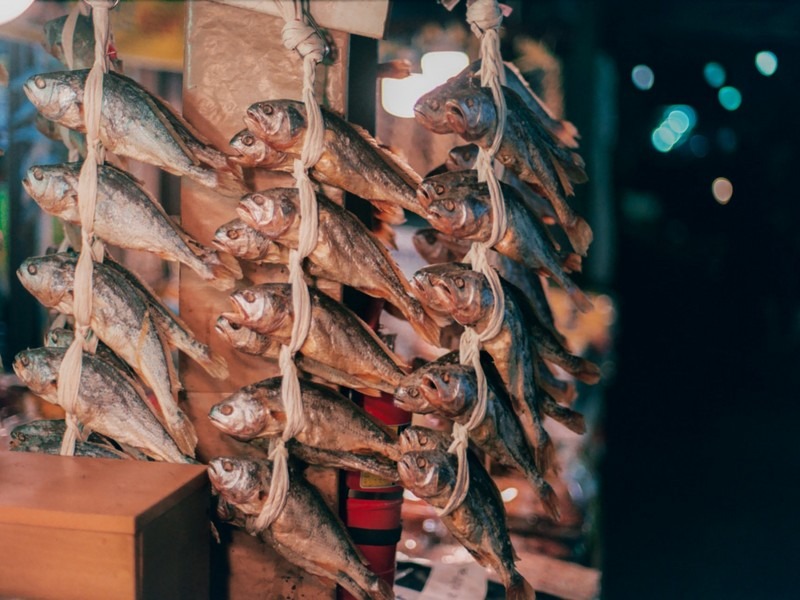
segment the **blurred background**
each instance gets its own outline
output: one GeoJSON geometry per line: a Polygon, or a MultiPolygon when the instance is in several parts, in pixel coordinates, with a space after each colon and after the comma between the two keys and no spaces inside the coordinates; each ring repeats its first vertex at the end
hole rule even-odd
{"type": "MultiPolygon", "coordinates": [[[[574,206],[594,228],[595,238],[579,282],[608,309],[595,336],[571,314],[561,318],[585,351],[604,365],[605,384],[581,399],[590,417],[590,434],[579,450],[578,472],[567,471],[566,484],[581,514],[578,539],[560,531],[543,536],[563,545],[553,554],[602,569],[603,598],[796,598],[800,459],[795,438],[800,406],[792,374],[800,361],[800,237],[796,232],[800,207],[795,182],[800,154],[795,137],[800,53],[800,3],[771,1],[655,1],[507,0],[513,11],[506,20],[503,51],[552,110],[577,124],[591,182],[578,188],[574,206]]],[[[58,227],[21,191],[20,176],[29,165],[66,159],[66,151],[34,130],[34,110],[21,93],[21,83],[32,73],[61,68],[36,43],[42,21],[67,13],[70,3],[36,2],[25,18],[0,28],[0,63],[10,75],[0,97],[0,223],[4,240],[0,257],[0,352],[5,366],[21,348],[38,345],[45,316],[12,275],[20,261],[60,242],[58,227]]],[[[440,165],[458,140],[429,134],[405,113],[439,67],[421,62],[426,53],[462,51],[465,61],[477,57],[477,45],[464,23],[463,2],[451,14],[433,0],[393,2],[387,39],[379,44],[380,60],[407,59],[418,79],[392,80],[403,87],[377,87],[377,134],[423,174],[440,165]]],[[[182,2],[124,2],[113,31],[127,73],[179,106],[182,61],[182,2]]],[[[169,299],[175,273],[161,263],[132,257],[155,285],[169,299]]],[[[177,181],[141,172],[172,214],[177,212],[177,181]]],[[[401,250],[411,254],[407,233],[401,250]]]]}

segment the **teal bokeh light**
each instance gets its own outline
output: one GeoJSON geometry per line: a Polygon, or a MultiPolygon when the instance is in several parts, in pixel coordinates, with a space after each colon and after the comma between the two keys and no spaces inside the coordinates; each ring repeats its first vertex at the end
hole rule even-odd
{"type": "Polygon", "coordinates": [[[767,51],[761,51],[756,54],[755,60],[756,68],[762,75],[769,76],[773,75],[776,71],[778,66],[778,61],[777,57],[773,52],[767,51]]]}
{"type": "Polygon", "coordinates": [[[718,88],[723,85],[726,79],[726,72],[723,66],[716,62],[708,62],[704,68],[704,76],[706,81],[711,87],[718,88]]]}
{"type": "Polygon", "coordinates": [[[726,109],[730,111],[738,110],[742,102],[742,96],[737,88],[730,86],[725,86],[719,90],[718,97],[720,104],[726,109]]]}

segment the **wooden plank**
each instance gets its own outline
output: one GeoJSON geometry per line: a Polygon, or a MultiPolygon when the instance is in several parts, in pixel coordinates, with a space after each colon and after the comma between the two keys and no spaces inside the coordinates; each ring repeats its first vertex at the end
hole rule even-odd
{"type": "Polygon", "coordinates": [[[54,456],[28,453],[2,452],[0,456],[0,522],[58,528],[127,533],[131,534],[187,496],[204,487],[207,481],[206,469],[201,466],[91,458],[54,456]]]}
{"type": "Polygon", "coordinates": [[[101,531],[84,531],[32,526],[19,523],[0,523],[0,597],[13,598],[36,598],[46,600],[106,600],[110,598],[135,600],[135,589],[134,549],[131,535],[101,531]]]}
{"type": "MultiPolygon", "coordinates": [[[[310,13],[315,21],[320,27],[344,31],[350,33],[379,39],[383,37],[388,19],[390,4],[389,0],[347,0],[347,10],[341,10],[343,0],[312,0],[308,3],[310,13]]],[[[274,16],[281,16],[274,0],[214,0],[214,1],[274,16]]]]}

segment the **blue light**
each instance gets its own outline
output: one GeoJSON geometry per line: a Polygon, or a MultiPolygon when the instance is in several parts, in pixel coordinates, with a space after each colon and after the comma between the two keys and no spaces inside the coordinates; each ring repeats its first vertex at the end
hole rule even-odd
{"type": "Polygon", "coordinates": [[[718,91],[718,98],[720,103],[726,110],[733,111],[740,107],[742,100],[741,94],[736,88],[729,86],[725,86],[718,91]]]}
{"type": "Polygon", "coordinates": [[[723,66],[715,62],[710,62],[705,65],[704,70],[704,78],[711,87],[718,88],[724,84],[726,77],[726,72],[723,66]]]}
{"type": "Polygon", "coordinates": [[[660,127],[653,131],[651,138],[652,143],[655,149],[664,153],[669,152],[673,146],[673,142],[676,138],[674,133],[664,127],[660,127]]]}
{"type": "Polygon", "coordinates": [[[632,69],[631,76],[634,86],[641,90],[648,90],[652,88],[654,84],[654,74],[651,68],[646,65],[637,65],[632,69]]]}
{"type": "Polygon", "coordinates": [[[756,54],[755,61],[757,70],[764,76],[770,76],[774,74],[777,69],[778,63],[776,55],[769,51],[761,51],[756,54]]]}

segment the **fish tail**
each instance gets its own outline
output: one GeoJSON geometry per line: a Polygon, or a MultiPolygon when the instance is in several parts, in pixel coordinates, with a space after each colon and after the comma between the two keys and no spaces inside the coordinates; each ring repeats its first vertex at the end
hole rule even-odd
{"type": "Polygon", "coordinates": [[[227,379],[229,375],[228,365],[224,357],[216,354],[209,351],[208,355],[197,361],[207,373],[216,379],[227,379]]]}
{"type": "Polygon", "coordinates": [[[235,259],[232,259],[232,264],[225,264],[215,252],[204,257],[204,262],[209,270],[210,278],[207,280],[217,289],[224,291],[228,291],[234,288],[235,282],[243,277],[242,271],[235,259]]]}
{"type": "Polygon", "coordinates": [[[413,314],[409,316],[409,322],[420,335],[429,343],[436,346],[440,345],[441,329],[435,320],[427,313],[423,309],[416,299],[412,299],[414,307],[413,314]]]}
{"type": "Polygon", "coordinates": [[[579,358],[577,362],[577,367],[572,373],[576,378],[585,383],[590,384],[595,384],[601,379],[601,371],[598,365],[586,359],[579,358]]]}
{"type": "Polygon", "coordinates": [[[194,426],[185,414],[178,408],[168,424],[169,433],[182,453],[191,458],[195,458],[195,450],[198,439],[194,426]]]}
{"type": "Polygon", "coordinates": [[[580,413],[569,408],[559,404],[552,398],[545,394],[545,398],[542,404],[542,410],[546,415],[560,423],[572,431],[578,434],[583,434],[586,430],[586,426],[584,416],[580,413]]]}
{"type": "Polygon", "coordinates": [[[377,218],[376,219],[373,224],[372,231],[376,238],[382,242],[386,247],[394,250],[398,250],[395,232],[393,228],[390,224],[377,218]]]}
{"type": "Polygon", "coordinates": [[[555,447],[548,433],[542,426],[537,436],[534,460],[536,466],[540,473],[545,474],[552,468],[555,472],[557,464],[555,458],[555,447]]]}
{"type": "Polygon", "coordinates": [[[562,266],[563,270],[567,273],[574,272],[582,273],[582,258],[579,254],[575,253],[568,253],[563,257],[562,266]]]}
{"type": "Polygon", "coordinates": [[[569,223],[565,223],[563,227],[568,238],[575,252],[582,256],[586,256],[588,248],[593,240],[593,233],[591,228],[587,222],[579,216],[575,216],[573,220],[569,223]]]}
{"type": "Polygon", "coordinates": [[[580,146],[578,141],[581,137],[577,128],[572,122],[565,120],[561,120],[557,129],[556,134],[559,141],[567,147],[572,149],[576,149],[580,146]]]}
{"type": "Polygon", "coordinates": [[[568,291],[570,298],[580,312],[587,313],[593,310],[594,306],[590,299],[586,295],[585,293],[576,286],[573,285],[568,291]]]}
{"type": "Polygon", "coordinates": [[[506,588],[506,600],[533,600],[536,596],[534,591],[529,582],[522,577],[522,575],[516,572],[510,584],[506,588]]]}
{"type": "Polygon", "coordinates": [[[395,595],[391,585],[379,577],[376,576],[368,589],[370,593],[370,597],[379,600],[394,600],[395,595]]]}
{"type": "Polygon", "coordinates": [[[375,208],[373,215],[376,219],[392,225],[398,225],[402,224],[406,221],[403,209],[399,206],[386,201],[370,200],[370,202],[375,208]]]}
{"type": "Polygon", "coordinates": [[[550,485],[544,479],[540,479],[536,488],[537,494],[542,502],[547,513],[554,521],[560,521],[560,511],[558,505],[558,497],[550,485]]]}

